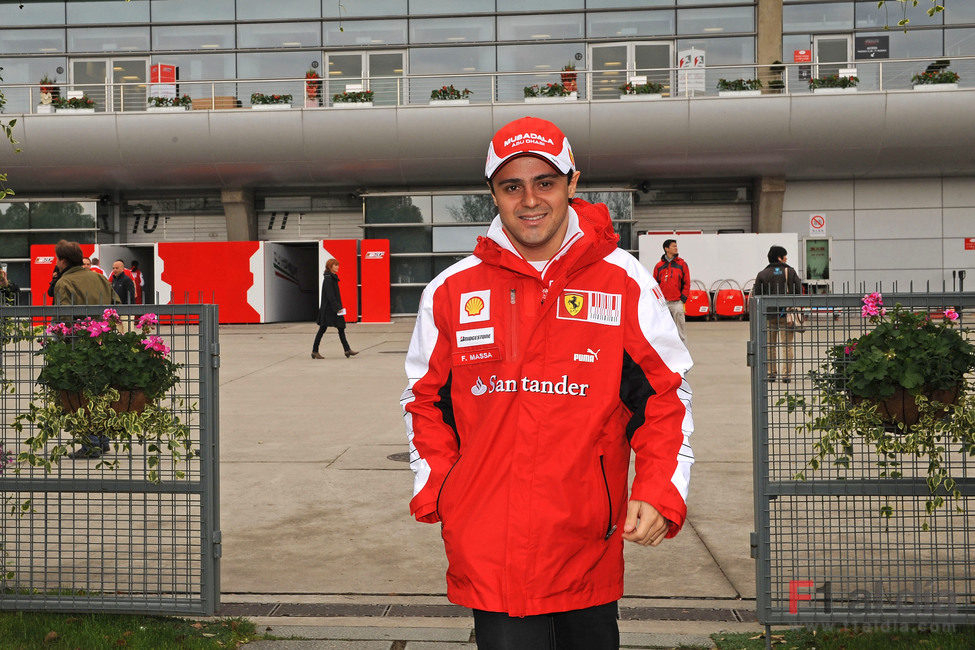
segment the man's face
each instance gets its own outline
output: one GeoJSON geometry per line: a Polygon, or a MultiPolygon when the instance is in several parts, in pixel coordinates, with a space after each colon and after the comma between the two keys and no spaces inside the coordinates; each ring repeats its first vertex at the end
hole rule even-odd
{"type": "Polygon", "coordinates": [[[665,250],[667,256],[672,258],[678,256],[678,246],[676,242],[672,242],[665,250]]]}
{"type": "Polygon", "coordinates": [[[87,270],[91,270],[92,264],[90,259],[86,257],[87,258],[83,258],[83,267],[87,270]]]}
{"type": "Polygon", "coordinates": [[[570,198],[574,195],[580,172],[575,172],[570,183],[566,176],[544,161],[533,156],[520,156],[505,163],[495,175],[492,181],[492,195],[506,233],[515,247],[527,260],[538,261],[551,259],[561,246],[567,227],[567,212],[570,198]]]}
{"type": "Polygon", "coordinates": [[[113,275],[120,275],[124,273],[124,266],[122,262],[117,261],[113,263],[112,270],[113,275]]]}

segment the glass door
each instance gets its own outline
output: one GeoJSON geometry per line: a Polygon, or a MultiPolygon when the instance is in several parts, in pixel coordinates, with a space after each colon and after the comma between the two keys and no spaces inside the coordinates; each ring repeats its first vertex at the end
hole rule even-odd
{"type": "Polygon", "coordinates": [[[849,67],[853,59],[852,54],[852,36],[814,36],[814,54],[816,65],[814,71],[815,77],[823,77],[838,74],[840,69],[849,67]]]}
{"type": "Polygon", "coordinates": [[[349,85],[362,85],[362,90],[372,90],[374,94],[373,101],[374,105],[396,105],[405,100],[404,73],[404,52],[365,52],[334,54],[327,54],[325,58],[327,67],[326,82],[326,97],[330,98],[334,95],[344,92],[349,85]]]}
{"type": "Polygon", "coordinates": [[[669,42],[658,42],[654,43],[629,43],[605,45],[595,45],[591,47],[590,60],[593,66],[591,97],[595,99],[617,99],[621,93],[620,87],[629,81],[631,76],[646,76],[648,82],[661,83],[664,87],[664,94],[670,93],[672,84],[672,75],[669,68],[673,67],[673,44],[669,42]]]}
{"type": "Polygon", "coordinates": [[[402,77],[404,73],[404,52],[373,52],[367,54],[367,67],[365,73],[368,80],[369,89],[374,91],[374,104],[378,106],[405,103],[406,94],[405,81],[402,77]]]}
{"type": "Polygon", "coordinates": [[[614,44],[610,45],[595,45],[591,47],[590,58],[592,74],[591,79],[590,98],[595,99],[616,99],[620,96],[619,86],[626,83],[628,67],[627,44],[614,44]]]}
{"type": "Polygon", "coordinates": [[[148,59],[140,58],[118,59],[76,59],[71,61],[71,87],[68,92],[82,92],[95,102],[95,112],[118,111],[143,111],[146,105],[146,88],[148,59]]]}
{"type": "Polygon", "coordinates": [[[108,92],[109,84],[109,60],[105,59],[97,60],[71,60],[71,74],[70,87],[68,88],[66,97],[70,99],[79,93],[83,93],[95,103],[94,107],[96,112],[105,112],[109,110],[108,104],[110,97],[108,92]]]}

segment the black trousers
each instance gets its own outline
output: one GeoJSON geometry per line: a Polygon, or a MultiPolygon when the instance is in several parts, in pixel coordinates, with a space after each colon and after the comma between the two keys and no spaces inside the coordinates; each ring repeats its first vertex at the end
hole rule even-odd
{"type": "MultiPolygon", "coordinates": [[[[321,325],[315,337],[313,347],[313,352],[318,352],[321,340],[327,328],[327,325],[321,325]]],[[[347,351],[351,349],[345,334],[345,327],[337,327],[339,337],[345,351],[347,351]]]]}
{"type": "Polygon", "coordinates": [[[617,601],[607,604],[573,611],[523,617],[512,617],[502,613],[473,610],[477,645],[478,650],[615,650],[619,649],[618,608],[617,601]]]}

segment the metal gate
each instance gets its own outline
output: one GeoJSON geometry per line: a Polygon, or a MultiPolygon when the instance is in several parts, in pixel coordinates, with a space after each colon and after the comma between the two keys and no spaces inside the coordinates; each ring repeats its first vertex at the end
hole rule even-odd
{"type": "MultiPolygon", "coordinates": [[[[840,463],[824,462],[815,470],[808,465],[820,436],[803,426],[823,408],[814,401],[821,390],[810,372],[819,372],[831,346],[846,351],[849,342],[874,328],[861,314],[861,295],[759,296],[750,302],[751,333],[748,350],[753,401],[755,530],[751,549],[756,560],[757,618],[766,625],[929,626],[975,623],[975,536],[975,456],[953,450],[942,458],[962,495],[954,501],[928,511],[927,462],[912,456],[902,457],[896,472],[862,438],[855,434],[840,463]],[[786,333],[779,318],[788,307],[801,307],[811,316],[804,331],[786,333]],[[797,399],[805,400],[812,410],[796,409],[797,399]]],[[[960,326],[975,317],[975,294],[884,294],[887,308],[899,303],[905,308],[940,318],[949,306],[960,312],[960,326]]]]}
{"type": "MultiPolygon", "coordinates": [[[[103,318],[103,307],[0,307],[0,381],[4,389],[0,398],[0,487],[3,511],[0,551],[0,609],[202,615],[212,615],[218,605],[220,541],[218,498],[218,349],[217,307],[213,305],[117,305],[124,329],[143,332],[134,325],[142,314],[155,313],[159,321],[150,334],[161,338],[171,360],[179,363],[180,382],[150,406],[160,407],[186,427],[181,438],[189,443],[177,459],[166,447],[137,432],[127,449],[113,433],[110,450],[99,458],[63,458],[49,467],[24,460],[39,426],[21,419],[22,432],[15,429],[17,418],[41,402],[37,380],[44,363],[37,351],[52,340],[45,325],[103,318]]],[[[61,431],[35,452],[41,462],[72,437],[61,431]]]]}

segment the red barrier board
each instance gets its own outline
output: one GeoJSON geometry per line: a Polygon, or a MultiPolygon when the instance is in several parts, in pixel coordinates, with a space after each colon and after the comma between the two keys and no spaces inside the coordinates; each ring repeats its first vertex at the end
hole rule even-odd
{"type": "Polygon", "coordinates": [[[214,303],[219,305],[219,323],[258,323],[263,321],[264,289],[264,269],[260,242],[202,242],[158,243],[157,248],[156,273],[159,280],[157,287],[161,304],[181,304],[214,303]]]}
{"type": "MultiPolygon", "coordinates": [[[[38,244],[30,246],[30,273],[31,301],[33,305],[50,305],[54,302],[47,294],[56,261],[53,244],[38,244]]],[[[80,244],[84,256],[89,257],[93,256],[97,245],[91,244],[80,244]]]]}
{"type": "MultiPolygon", "coordinates": [[[[325,262],[332,257],[338,260],[340,267],[338,272],[339,280],[339,288],[343,306],[346,310],[346,322],[358,322],[358,281],[357,250],[358,240],[350,239],[343,240],[322,240],[320,256],[320,273],[325,270],[325,262]]],[[[320,294],[321,277],[319,277],[319,302],[320,294]]]]}
{"type": "Polygon", "coordinates": [[[390,298],[390,252],[389,241],[385,239],[366,239],[361,241],[361,263],[362,287],[361,294],[363,322],[390,322],[391,307],[390,298]]]}

